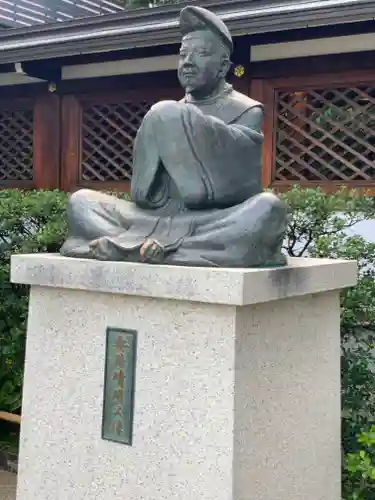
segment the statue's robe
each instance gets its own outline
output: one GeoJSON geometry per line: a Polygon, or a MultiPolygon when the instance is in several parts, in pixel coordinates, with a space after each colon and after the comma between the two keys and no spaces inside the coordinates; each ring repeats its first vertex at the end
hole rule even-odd
{"type": "Polygon", "coordinates": [[[68,207],[69,236],[61,250],[62,255],[110,260],[141,261],[140,249],[148,238],[156,239],[164,250],[164,262],[172,264],[209,265],[241,267],[280,264],[285,262],[280,253],[281,242],[286,226],[286,207],[278,198],[268,193],[261,194],[261,150],[263,139],[261,128],[263,113],[261,104],[235,91],[228,86],[223,93],[210,101],[193,102],[187,98],[181,102],[163,101],[153,106],[146,115],[135,139],[131,188],[132,203],[94,191],[81,189],[71,196],[68,207]],[[100,242],[93,254],[90,243],[98,238],[100,242]]]}

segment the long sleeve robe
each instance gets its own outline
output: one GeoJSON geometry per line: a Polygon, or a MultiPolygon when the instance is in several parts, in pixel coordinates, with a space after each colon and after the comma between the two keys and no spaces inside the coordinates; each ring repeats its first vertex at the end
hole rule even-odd
{"type": "Polygon", "coordinates": [[[166,101],[156,104],[145,117],[135,141],[132,185],[131,190],[132,200],[143,208],[161,208],[172,198],[181,200],[182,204],[190,210],[228,207],[238,204],[261,191],[261,151],[263,136],[259,129],[262,116],[262,108],[260,104],[232,90],[212,104],[204,104],[166,101]]]}

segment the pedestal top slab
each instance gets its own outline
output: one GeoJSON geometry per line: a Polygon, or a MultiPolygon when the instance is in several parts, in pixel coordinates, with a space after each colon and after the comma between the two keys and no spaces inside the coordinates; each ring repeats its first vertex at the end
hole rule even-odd
{"type": "Polygon", "coordinates": [[[23,254],[11,256],[11,282],[20,284],[107,293],[169,299],[241,306],[338,289],[355,285],[357,278],[357,265],[355,261],[301,258],[291,258],[288,266],[281,268],[251,269],[183,267],[120,262],[105,262],[93,260],[66,258],[56,254],[23,254]]]}

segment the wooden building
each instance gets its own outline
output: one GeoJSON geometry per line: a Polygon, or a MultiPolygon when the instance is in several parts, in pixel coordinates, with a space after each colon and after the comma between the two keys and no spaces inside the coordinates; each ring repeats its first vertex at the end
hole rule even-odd
{"type": "MultiPolygon", "coordinates": [[[[184,2],[176,5],[85,17],[59,22],[38,22],[31,26],[0,30],[0,187],[58,188],[72,190],[81,187],[127,189],[131,175],[132,143],[141,119],[152,104],[160,99],[181,97],[176,71],[179,39],[178,14],[184,2]]],[[[330,190],[342,185],[370,188],[375,194],[375,0],[207,0],[199,3],[220,15],[234,34],[235,47],[230,78],[235,88],[263,102],[266,110],[263,167],[264,186],[275,186],[282,189],[296,183],[306,186],[322,186],[330,190]]]]}

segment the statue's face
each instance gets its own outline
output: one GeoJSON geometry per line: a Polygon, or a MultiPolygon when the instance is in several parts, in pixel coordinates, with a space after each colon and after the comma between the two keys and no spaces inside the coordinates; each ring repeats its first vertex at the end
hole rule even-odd
{"type": "Polygon", "coordinates": [[[228,71],[230,62],[227,53],[214,34],[209,31],[198,31],[185,36],[182,41],[179,60],[178,71],[178,76],[181,84],[188,93],[207,95],[214,91],[219,82],[225,77],[228,71]]]}

